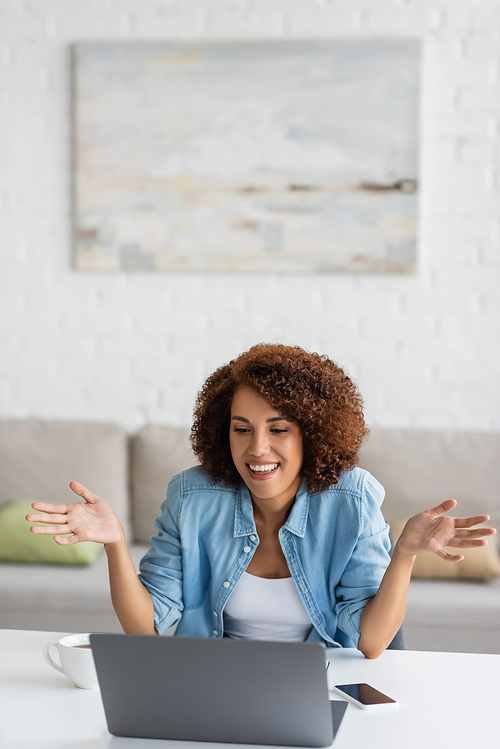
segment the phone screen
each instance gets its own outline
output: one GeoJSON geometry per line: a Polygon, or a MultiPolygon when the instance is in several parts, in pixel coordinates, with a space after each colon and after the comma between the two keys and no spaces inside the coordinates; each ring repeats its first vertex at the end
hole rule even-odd
{"type": "Polygon", "coordinates": [[[395,703],[395,700],[382,693],[370,685],[365,683],[354,683],[356,684],[337,685],[335,687],[364,705],[373,705],[380,704],[395,703]]]}

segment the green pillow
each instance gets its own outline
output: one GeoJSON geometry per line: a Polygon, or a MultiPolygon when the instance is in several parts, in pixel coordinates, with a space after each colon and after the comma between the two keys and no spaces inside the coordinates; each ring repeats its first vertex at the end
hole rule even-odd
{"type": "Polygon", "coordinates": [[[89,565],[95,562],[102,549],[102,544],[83,542],[68,546],[60,546],[53,540],[53,536],[32,534],[29,527],[36,525],[40,526],[44,523],[30,523],[25,519],[26,515],[35,512],[31,506],[32,500],[19,499],[0,506],[0,560],[11,562],[40,563],[66,565],[89,565]]]}

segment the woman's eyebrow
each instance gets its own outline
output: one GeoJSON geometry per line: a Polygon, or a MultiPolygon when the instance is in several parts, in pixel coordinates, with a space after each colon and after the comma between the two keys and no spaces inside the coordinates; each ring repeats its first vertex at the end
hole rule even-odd
{"type": "MultiPolygon", "coordinates": [[[[276,416],[278,417],[273,417],[267,420],[266,423],[271,423],[279,421],[288,421],[290,420],[286,417],[282,416],[276,416]]],[[[250,421],[244,417],[233,415],[235,416],[231,417],[231,421],[236,420],[238,420],[246,423],[250,423],[250,421]]]]}

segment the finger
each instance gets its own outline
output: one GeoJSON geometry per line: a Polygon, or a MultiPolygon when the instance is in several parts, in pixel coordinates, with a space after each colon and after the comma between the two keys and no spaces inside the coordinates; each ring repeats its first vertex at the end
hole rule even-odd
{"type": "Polygon", "coordinates": [[[83,485],[77,482],[72,481],[69,486],[75,494],[82,497],[85,501],[89,503],[94,503],[96,502],[101,498],[96,494],[89,490],[83,485]]]}
{"type": "Polygon", "coordinates": [[[54,505],[45,503],[37,502],[33,502],[31,505],[32,508],[40,512],[65,514],[67,511],[68,505],[54,505]]]}
{"type": "Polygon", "coordinates": [[[463,560],[465,556],[461,555],[453,555],[448,552],[444,549],[442,549],[438,551],[437,550],[436,555],[448,562],[458,562],[463,560]]]}
{"type": "Polygon", "coordinates": [[[57,524],[62,524],[67,522],[67,516],[62,514],[28,514],[25,519],[29,522],[37,522],[57,524]]]}
{"type": "Polygon", "coordinates": [[[475,528],[470,530],[461,529],[455,530],[454,538],[482,538],[486,536],[496,535],[496,528],[475,528]]]}
{"type": "Polygon", "coordinates": [[[486,539],[474,540],[460,539],[452,538],[446,545],[447,547],[458,548],[470,548],[486,546],[488,542],[486,539]]]}
{"type": "Polygon", "coordinates": [[[490,515],[478,515],[476,516],[468,517],[454,518],[456,528],[470,527],[481,524],[490,520],[490,515]]]}
{"type": "Polygon", "coordinates": [[[62,537],[58,535],[54,536],[54,541],[59,545],[63,546],[67,546],[72,545],[79,542],[79,538],[75,535],[62,537]]]}
{"type": "Polygon", "coordinates": [[[444,501],[439,505],[434,507],[427,510],[427,512],[435,514],[437,517],[453,509],[457,505],[457,501],[453,499],[449,499],[444,501]]]}
{"type": "Polygon", "coordinates": [[[54,525],[52,526],[33,526],[29,529],[32,533],[42,535],[48,535],[65,534],[72,533],[68,525],[54,525]]]}

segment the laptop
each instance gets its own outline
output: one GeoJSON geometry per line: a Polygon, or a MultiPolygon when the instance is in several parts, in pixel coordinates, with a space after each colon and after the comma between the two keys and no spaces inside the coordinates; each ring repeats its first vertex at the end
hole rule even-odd
{"type": "Polygon", "coordinates": [[[329,700],[325,663],[325,649],[320,643],[289,643],[277,642],[114,634],[92,634],[90,638],[109,732],[116,736],[178,740],[314,747],[331,746],[348,703],[329,700]]]}

